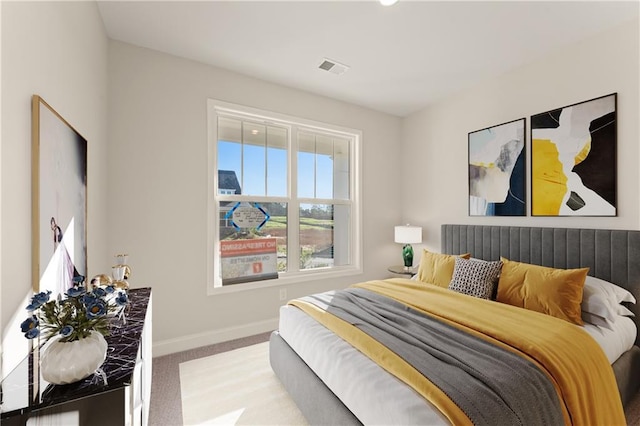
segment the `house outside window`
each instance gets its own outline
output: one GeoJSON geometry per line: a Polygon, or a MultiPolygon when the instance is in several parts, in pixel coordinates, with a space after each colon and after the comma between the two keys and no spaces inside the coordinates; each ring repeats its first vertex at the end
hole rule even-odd
{"type": "Polygon", "coordinates": [[[230,104],[209,99],[208,112],[210,165],[209,196],[210,229],[209,236],[209,295],[221,290],[232,291],[356,273],[361,273],[360,202],[360,131],[230,104]]]}

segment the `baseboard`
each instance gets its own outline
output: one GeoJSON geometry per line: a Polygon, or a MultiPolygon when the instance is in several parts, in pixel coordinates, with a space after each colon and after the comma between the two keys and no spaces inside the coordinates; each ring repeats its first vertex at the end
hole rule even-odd
{"type": "Polygon", "coordinates": [[[157,357],[223,342],[254,335],[274,330],[278,328],[278,318],[222,329],[188,335],[173,339],[169,339],[153,343],[153,357],[157,357]]]}

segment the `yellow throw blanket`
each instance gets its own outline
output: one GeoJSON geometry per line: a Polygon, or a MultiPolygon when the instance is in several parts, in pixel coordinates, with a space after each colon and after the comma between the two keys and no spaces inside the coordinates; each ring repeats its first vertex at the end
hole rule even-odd
{"type": "MultiPolygon", "coordinates": [[[[562,320],[542,314],[507,305],[459,294],[449,290],[405,279],[380,280],[353,285],[394,299],[417,310],[438,318],[458,328],[511,351],[535,363],[550,378],[564,407],[565,424],[584,425],[624,425],[626,421],[612,368],[598,344],[581,328],[562,320]]],[[[451,400],[426,378],[395,354],[355,327],[307,302],[295,300],[289,303],[302,309],[380,365],[413,388],[435,406],[454,424],[470,424],[469,419],[451,400]]]]}

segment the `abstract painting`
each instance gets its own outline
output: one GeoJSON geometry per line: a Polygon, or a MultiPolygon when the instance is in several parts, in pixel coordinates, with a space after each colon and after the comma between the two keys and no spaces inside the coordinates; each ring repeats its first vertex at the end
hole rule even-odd
{"type": "Polygon", "coordinates": [[[86,276],[87,264],[86,216],[87,206],[87,141],[65,120],[39,96],[34,95],[32,99],[32,201],[33,263],[32,270],[34,291],[51,291],[53,299],[58,294],[63,293],[77,281],[86,276]]]}
{"type": "Polygon", "coordinates": [[[616,146],[617,142],[616,123],[616,110],[617,94],[616,93],[531,116],[532,164],[532,216],[616,216],[616,146]]]}
{"type": "Polygon", "coordinates": [[[525,155],[525,117],[516,120],[469,133],[468,138],[469,160],[469,216],[526,216],[525,155]]]}

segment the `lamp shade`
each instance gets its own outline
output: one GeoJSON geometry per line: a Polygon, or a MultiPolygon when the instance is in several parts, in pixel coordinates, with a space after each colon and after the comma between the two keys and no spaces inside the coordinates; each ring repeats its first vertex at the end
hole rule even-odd
{"type": "Polygon", "coordinates": [[[395,232],[394,241],[397,243],[407,244],[416,243],[422,243],[422,227],[416,226],[404,225],[406,226],[395,226],[395,232]]]}

